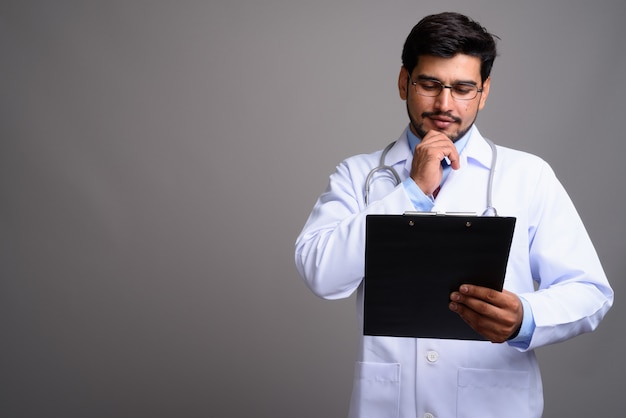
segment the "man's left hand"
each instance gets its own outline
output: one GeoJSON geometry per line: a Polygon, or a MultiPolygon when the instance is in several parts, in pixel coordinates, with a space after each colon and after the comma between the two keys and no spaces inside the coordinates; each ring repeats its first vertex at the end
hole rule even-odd
{"type": "Polygon", "coordinates": [[[506,289],[501,292],[485,287],[464,284],[460,286],[459,290],[451,293],[449,308],[460,315],[462,319],[476,331],[490,341],[496,343],[501,343],[506,341],[518,331],[521,325],[523,317],[523,308],[519,297],[506,289]]]}

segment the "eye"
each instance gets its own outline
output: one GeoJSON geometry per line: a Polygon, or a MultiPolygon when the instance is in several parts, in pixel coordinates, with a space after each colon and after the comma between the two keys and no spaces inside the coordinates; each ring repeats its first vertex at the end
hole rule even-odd
{"type": "Polygon", "coordinates": [[[441,88],[441,84],[434,81],[421,81],[418,83],[421,88],[426,91],[436,91],[440,89],[441,88]]]}
{"type": "Polygon", "coordinates": [[[452,88],[454,92],[458,95],[468,95],[473,93],[476,89],[477,88],[473,85],[467,84],[455,84],[452,88]]]}

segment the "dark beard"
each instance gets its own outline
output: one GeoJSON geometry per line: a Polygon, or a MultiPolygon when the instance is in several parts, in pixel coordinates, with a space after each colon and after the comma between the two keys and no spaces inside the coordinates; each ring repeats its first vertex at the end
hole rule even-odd
{"type": "MultiPolygon", "coordinates": [[[[409,117],[411,126],[421,141],[427,133],[424,129],[422,124],[417,124],[415,120],[413,119],[409,110],[408,100],[406,104],[407,109],[407,113],[409,117]]],[[[423,112],[421,115],[424,120],[427,117],[435,116],[444,115],[449,118],[453,118],[456,123],[461,123],[461,119],[453,116],[448,113],[444,112],[423,112]]],[[[456,134],[447,135],[449,139],[453,142],[457,141],[465,135],[470,130],[476,119],[477,115],[476,116],[470,125],[464,130],[460,131],[456,134]]]]}

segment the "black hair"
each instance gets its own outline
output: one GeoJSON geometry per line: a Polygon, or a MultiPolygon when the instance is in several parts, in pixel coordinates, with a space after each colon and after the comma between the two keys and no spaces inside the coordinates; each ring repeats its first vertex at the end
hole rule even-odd
{"type": "Polygon", "coordinates": [[[460,53],[481,58],[481,77],[483,82],[488,78],[497,54],[495,38],[500,39],[493,35],[477,22],[462,14],[450,12],[445,12],[424,17],[412,30],[405,42],[402,54],[402,63],[410,75],[417,64],[420,55],[430,55],[445,58],[450,58],[460,53]]]}

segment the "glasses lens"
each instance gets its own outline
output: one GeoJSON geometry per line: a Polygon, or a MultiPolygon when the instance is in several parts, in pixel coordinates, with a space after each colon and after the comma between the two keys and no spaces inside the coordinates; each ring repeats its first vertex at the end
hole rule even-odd
{"type": "Polygon", "coordinates": [[[459,83],[451,86],[451,93],[453,98],[464,100],[470,100],[476,97],[478,89],[475,85],[469,84],[459,83]]]}
{"type": "Polygon", "coordinates": [[[441,92],[443,88],[442,84],[436,81],[430,80],[419,80],[415,85],[417,93],[423,96],[432,97],[438,96],[441,92]]]}

